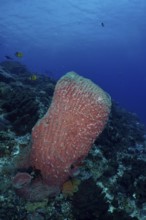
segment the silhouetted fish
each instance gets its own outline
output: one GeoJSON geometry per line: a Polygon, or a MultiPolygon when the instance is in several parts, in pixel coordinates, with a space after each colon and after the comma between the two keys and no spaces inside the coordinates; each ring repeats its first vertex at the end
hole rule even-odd
{"type": "Polygon", "coordinates": [[[23,57],[23,53],[21,52],[16,52],[15,55],[16,57],[21,58],[23,57]]]}
{"type": "Polygon", "coordinates": [[[104,27],[105,26],[103,22],[101,22],[101,26],[104,27]]]}
{"type": "Polygon", "coordinates": [[[14,59],[13,58],[7,55],[6,54],[5,58],[10,60],[14,59]]]}

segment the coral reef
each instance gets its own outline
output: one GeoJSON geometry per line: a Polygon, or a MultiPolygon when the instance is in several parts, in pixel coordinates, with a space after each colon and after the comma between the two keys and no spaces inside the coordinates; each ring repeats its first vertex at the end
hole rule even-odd
{"type": "MultiPolygon", "coordinates": [[[[39,201],[27,201],[14,192],[18,191],[14,186],[13,181],[15,176],[18,172],[26,175],[24,181],[17,176],[20,181],[17,187],[24,187],[26,183],[31,187],[39,179],[42,181],[41,172],[30,167],[27,169],[18,169],[17,163],[22,161],[30,147],[31,135],[30,133],[34,123],[36,123],[38,118],[41,118],[47,110],[51,102],[54,90],[55,83],[44,74],[37,75],[37,80],[33,81],[29,79],[33,73],[29,72],[26,67],[19,63],[11,62],[0,63],[0,208],[0,219],[11,220],[37,219],[42,220],[62,220],[66,219],[71,220],[85,219],[112,220],[144,220],[146,217],[146,194],[145,190],[146,182],[146,132],[143,125],[139,121],[136,115],[123,109],[112,100],[112,107],[108,122],[104,130],[95,142],[86,158],[82,162],[78,161],[70,167],[73,168],[72,176],[62,188],[60,193],[56,195],[46,195],[46,198],[39,201]],[[21,121],[27,111],[28,115],[30,110],[21,112],[18,118],[16,113],[12,121],[6,117],[11,113],[13,116],[13,110],[18,112],[18,99],[22,104],[22,108],[25,109],[24,104],[32,97],[32,109],[37,108],[33,113],[35,116],[33,123],[27,128],[28,120],[23,121],[24,130],[20,122],[15,127],[15,121],[21,121]],[[8,105],[10,101],[14,109],[10,106],[10,110],[3,107],[3,104],[8,105]],[[26,102],[21,102],[21,97],[25,97],[26,102]],[[10,95],[14,101],[9,100],[10,95]],[[11,96],[11,92],[16,95],[11,96]],[[26,96],[21,95],[26,93],[26,96]],[[15,99],[17,104],[15,106],[15,99]],[[79,168],[77,171],[76,166],[79,168]]],[[[38,198],[42,197],[40,185],[37,192],[38,198]]]]}
{"type": "Polygon", "coordinates": [[[37,81],[31,81],[29,78],[32,74],[27,70],[25,66],[17,62],[7,61],[1,63],[0,70],[0,112],[1,116],[3,116],[0,120],[0,127],[7,121],[12,125],[13,131],[20,135],[23,135],[30,131],[36,122],[45,112],[50,104],[52,95],[54,90],[55,83],[45,76],[39,75],[37,81]],[[42,88],[44,81],[45,81],[46,86],[42,88]],[[48,95],[46,98],[46,93],[48,95]]]}
{"type": "Polygon", "coordinates": [[[90,179],[86,180],[80,184],[79,189],[79,191],[74,195],[72,203],[73,205],[73,213],[76,218],[76,219],[80,220],[89,219],[100,219],[102,215],[103,217],[108,210],[108,204],[104,198],[105,195],[102,192],[102,191],[103,190],[96,186],[96,184],[92,178],[88,178],[90,179]]]}

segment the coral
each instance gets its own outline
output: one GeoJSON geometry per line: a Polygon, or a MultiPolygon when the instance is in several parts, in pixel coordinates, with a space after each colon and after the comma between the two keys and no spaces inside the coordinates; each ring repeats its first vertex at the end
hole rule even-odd
{"type": "Polygon", "coordinates": [[[9,126],[3,126],[4,122],[8,121],[11,126],[10,128],[19,135],[24,135],[32,130],[33,127],[39,118],[41,118],[47,110],[50,104],[51,100],[54,90],[55,82],[45,75],[38,74],[38,78],[35,81],[29,80],[32,75],[26,68],[25,66],[18,62],[8,61],[0,63],[0,130],[5,130],[9,126]]]}
{"type": "Polygon", "coordinates": [[[96,186],[96,184],[92,178],[89,179],[85,181],[80,184],[78,192],[73,196],[73,202],[72,200],[73,209],[73,213],[76,219],[81,220],[88,219],[86,220],[93,219],[100,219],[108,211],[109,205],[105,199],[105,195],[100,187],[96,186]]]}
{"type": "Polygon", "coordinates": [[[136,185],[136,194],[137,202],[139,206],[142,206],[142,204],[145,204],[146,198],[146,179],[139,179],[136,185]]]}
{"type": "Polygon", "coordinates": [[[74,179],[76,178],[72,179],[71,179],[67,181],[63,184],[62,190],[62,194],[63,193],[65,197],[70,196],[71,196],[76,192],[78,191],[78,188],[81,181],[78,179],[74,179]]]}
{"type": "Polygon", "coordinates": [[[29,73],[26,67],[20,63],[15,61],[5,61],[1,63],[1,65],[3,68],[4,69],[8,72],[11,72],[12,76],[13,74],[16,75],[20,75],[22,78],[22,76],[27,74],[28,76],[29,74],[29,73]]]}
{"type": "Polygon", "coordinates": [[[12,90],[11,88],[9,92],[10,93],[5,94],[5,97],[3,97],[3,101],[0,106],[4,110],[5,114],[5,118],[12,123],[13,127],[13,129],[16,133],[21,135],[31,131],[32,128],[38,119],[38,103],[36,103],[35,98],[36,97],[32,94],[30,92],[28,89],[23,89],[23,93],[22,90],[22,89],[18,87],[16,87],[12,90]],[[30,116],[31,114],[31,118],[30,116]]]}
{"type": "Polygon", "coordinates": [[[13,186],[14,187],[17,194],[21,197],[22,197],[27,200],[30,201],[36,202],[41,201],[49,196],[53,196],[59,193],[59,189],[57,187],[49,186],[41,181],[41,179],[37,178],[33,178],[32,176],[25,172],[18,172],[15,177],[14,177],[12,182],[13,186]]]}
{"type": "Polygon", "coordinates": [[[23,188],[25,186],[30,184],[32,179],[32,176],[27,173],[24,173],[18,172],[14,178],[13,179],[13,186],[17,189],[23,188]]]}
{"type": "Polygon", "coordinates": [[[48,200],[46,199],[42,200],[44,201],[38,202],[27,202],[25,206],[25,207],[28,213],[29,212],[33,212],[37,210],[38,209],[42,209],[47,206],[48,200]]]}
{"type": "Polygon", "coordinates": [[[111,102],[110,97],[99,87],[91,81],[80,76],[73,72],[69,72],[59,80],[56,86],[51,106],[46,114],[34,127],[32,133],[32,146],[30,158],[31,164],[35,168],[40,170],[44,181],[51,185],[57,185],[61,186],[69,178],[72,164],[85,158],[97,136],[102,132],[108,119],[109,111],[110,113],[111,102]]]}
{"type": "Polygon", "coordinates": [[[111,112],[110,114],[108,122],[106,127],[100,136],[95,142],[96,145],[105,146],[101,148],[104,155],[107,159],[114,157],[115,159],[115,153],[117,150],[117,145],[119,150],[119,151],[123,152],[126,149],[130,147],[128,146],[133,146],[137,144],[138,143],[143,143],[144,139],[145,130],[143,125],[140,122],[138,118],[134,113],[128,112],[124,109],[119,106],[118,104],[113,101],[112,102],[111,112]]]}
{"type": "Polygon", "coordinates": [[[110,207],[109,202],[108,202],[104,192],[103,191],[100,187],[99,188],[91,177],[90,179],[89,179],[85,181],[80,184],[78,192],[74,194],[72,202],[73,208],[73,213],[75,217],[75,219],[82,220],[86,219],[87,220],[91,220],[89,219],[96,220],[122,220],[139,220],[135,217],[131,217],[124,211],[126,210],[114,210],[113,212],[109,212],[110,207]]]}
{"type": "MultiPolygon", "coordinates": [[[[136,116],[132,113],[126,111],[112,101],[112,107],[109,119],[104,130],[92,147],[88,155],[83,161],[77,160],[71,166],[72,176],[67,180],[70,184],[74,177],[81,181],[77,191],[70,195],[65,195],[62,188],[62,192],[56,196],[56,189],[54,188],[53,196],[50,186],[46,186],[41,176],[41,171],[33,169],[33,167],[25,168],[24,163],[27,164],[26,155],[30,147],[29,143],[30,139],[30,131],[36,120],[44,115],[50,104],[54,90],[55,82],[51,81],[47,76],[42,74],[34,83],[28,79],[33,73],[23,70],[19,72],[19,68],[11,68],[8,70],[7,65],[0,70],[0,167],[0,219],[11,220],[17,219],[21,220],[28,219],[40,219],[62,220],[66,219],[73,220],[77,219],[120,220],[141,220],[145,218],[146,214],[146,171],[146,132],[136,116]],[[36,110],[32,112],[29,109],[36,106],[36,110]],[[21,121],[25,115],[29,115],[26,120],[21,121]],[[15,174],[19,178],[15,179],[16,186],[13,180],[15,174]],[[23,200],[17,196],[23,194],[23,200]],[[16,174],[21,172],[21,178],[16,174]],[[19,135],[28,133],[22,137],[19,135]],[[22,188],[16,188],[17,184],[22,188]],[[44,194],[46,199],[44,201],[44,194]]],[[[74,189],[71,184],[67,186],[63,184],[64,189],[74,189]]]]}
{"type": "Polygon", "coordinates": [[[8,83],[16,80],[14,78],[13,76],[10,76],[12,75],[3,68],[5,67],[0,66],[0,82],[6,82],[8,83]]]}

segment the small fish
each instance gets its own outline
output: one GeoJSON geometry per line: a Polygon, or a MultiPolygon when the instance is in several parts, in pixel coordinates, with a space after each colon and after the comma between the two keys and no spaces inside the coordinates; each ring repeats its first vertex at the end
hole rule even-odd
{"type": "Polygon", "coordinates": [[[9,60],[12,60],[13,58],[7,55],[4,57],[9,60]]]}
{"type": "Polygon", "coordinates": [[[29,80],[33,81],[37,80],[37,76],[38,75],[34,74],[30,76],[29,79],[29,80]]]}
{"type": "Polygon", "coordinates": [[[101,26],[104,27],[105,26],[103,22],[101,22],[101,26]]]}
{"type": "Polygon", "coordinates": [[[15,55],[16,57],[21,58],[23,57],[23,53],[21,52],[16,52],[15,55]]]}

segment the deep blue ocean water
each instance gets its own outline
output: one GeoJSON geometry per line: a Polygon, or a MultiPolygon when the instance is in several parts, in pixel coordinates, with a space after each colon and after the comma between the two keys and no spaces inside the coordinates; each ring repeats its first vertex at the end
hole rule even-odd
{"type": "Polygon", "coordinates": [[[110,94],[112,98],[129,111],[136,113],[146,126],[146,39],[146,1],[144,0],[60,0],[0,0],[0,62],[6,60],[5,56],[7,55],[27,66],[32,72],[45,73],[49,76],[57,79],[63,75],[68,71],[73,70],[81,75],[89,78],[100,86],[110,94]],[[16,50],[23,53],[23,57],[18,59],[15,55],[16,50]]]}

